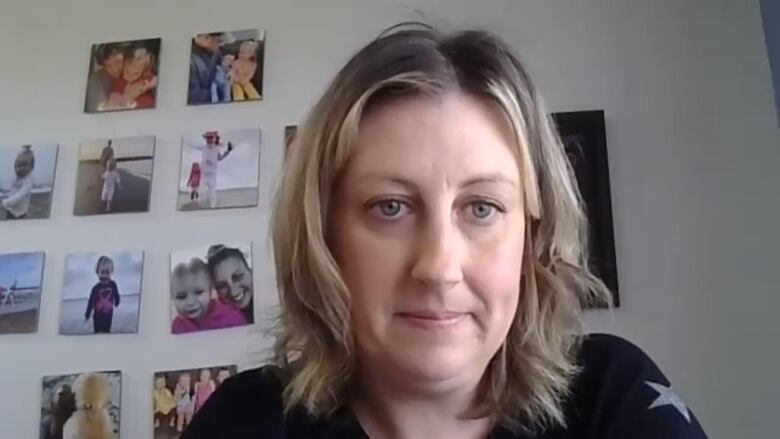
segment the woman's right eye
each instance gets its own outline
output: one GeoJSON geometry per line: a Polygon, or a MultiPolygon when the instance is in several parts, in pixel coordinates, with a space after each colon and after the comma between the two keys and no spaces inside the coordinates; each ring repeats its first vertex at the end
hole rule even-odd
{"type": "Polygon", "coordinates": [[[407,203],[397,199],[387,199],[378,201],[370,205],[371,210],[375,212],[384,219],[395,219],[401,216],[410,210],[410,208],[407,203]]]}

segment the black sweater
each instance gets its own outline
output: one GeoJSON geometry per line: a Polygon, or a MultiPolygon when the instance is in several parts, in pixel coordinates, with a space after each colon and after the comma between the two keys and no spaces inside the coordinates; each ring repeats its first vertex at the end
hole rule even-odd
{"type": "MultiPolygon", "coordinates": [[[[552,428],[536,435],[517,434],[499,427],[490,434],[491,439],[531,438],[546,439],[701,439],[707,437],[695,417],[671,389],[668,381],[651,359],[635,345],[615,336],[599,334],[585,337],[579,356],[579,364],[584,368],[573,384],[572,395],[565,406],[568,428],[552,428]]],[[[183,435],[181,439],[295,439],[312,438],[331,439],[368,438],[350,411],[344,408],[330,419],[314,419],[301,410],[294,410],[287,418],[283,418],[281,394],[283,386],[273,368],[266,367],[246,371],[226,381],[208,400],[183,435]]]]}

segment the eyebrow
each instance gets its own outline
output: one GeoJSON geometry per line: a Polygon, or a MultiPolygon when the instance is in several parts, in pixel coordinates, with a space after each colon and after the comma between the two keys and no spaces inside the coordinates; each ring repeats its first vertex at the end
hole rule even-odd
{"type": "MultiPolygon", "coordinates": [[[[505,184],[514,187],[518,186],[516,182],[502,173],[488,173],[471,177],[458,184],[459,189],[480,184],[487,184],[494,183],[505,184]]],[[[358,179],[377,180],[397,184],[413,190],[417,185],[412,181],[399,175],[393,174],[366,173],[358,175],[358,179]]]]}

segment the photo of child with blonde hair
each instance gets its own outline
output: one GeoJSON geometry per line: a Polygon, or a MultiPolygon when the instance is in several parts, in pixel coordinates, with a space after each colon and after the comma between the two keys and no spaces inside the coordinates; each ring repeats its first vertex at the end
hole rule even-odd
{"type": "Polygon", "coordinates": [[[176,256],[172,255],[172,261],[173,267],[170,281],[172,306],[174,315],[172,321],[171,328],[172,334],[179,334],[240,326],[248,324],[240,311],[217,300],[207,263],[195,256],[188,262],[173,263],[176,256]]]}
{"type": "Polygon", "coordinates": [[[237,372],[237,368],[234,364],[177,370],[160,371],[154,374],[152,393],[154,405],[153,439],[180,439],[183,432],[189,424],[194,416],[206,403],[216,389],[223,384],[225,380],[237,372]]]}

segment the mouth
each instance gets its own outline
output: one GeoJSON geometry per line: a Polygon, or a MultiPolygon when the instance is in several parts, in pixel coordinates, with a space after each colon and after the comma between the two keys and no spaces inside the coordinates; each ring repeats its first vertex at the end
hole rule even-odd
{"type": "Polygon", "coordinates": [[[423,329],[442,329],[455,326],[469,316],[469,313],[464,312],[444,311],[432,311],[423,310],[419,311],[412,311],[396,313],[396,317],[400,318],[404,322],[423,329]]]}

